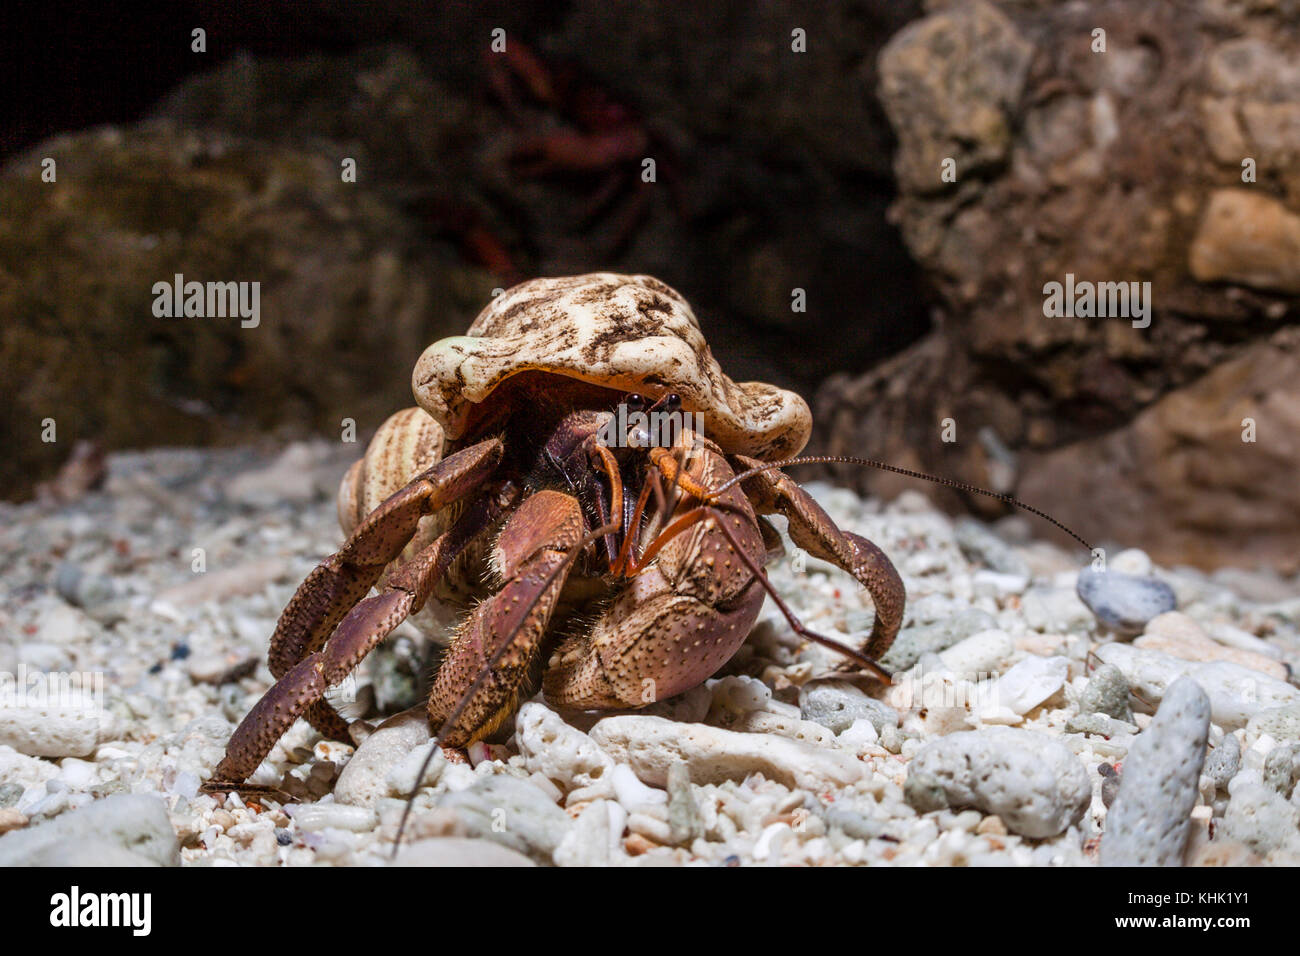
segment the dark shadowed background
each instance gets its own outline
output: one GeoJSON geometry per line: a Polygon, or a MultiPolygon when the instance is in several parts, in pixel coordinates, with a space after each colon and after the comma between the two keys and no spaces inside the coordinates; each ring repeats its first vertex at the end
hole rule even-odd
{"type": "MultiPolygon", "coordinates": [[[[261,441],[337,432],[345,416],[364,434],[410,400],[409,371],[426,343],[464,329],[497,288],[529,276],[605,270],[654,273],[688,297],[724,370],[801,390],[818,415],[814,447],[940,472],[1027,498],[1098,541],[1142,546],[1164,563],[1297,566],[1300,518],[1300,14],[1291,0],[942,3],[646,4],[577,1],[546,3],[189,2],[100,10],[31,3],[14,12],[2,35],[7,120],[0,126],[0,370],[9,393],[0,408],[0,497],[24,498],[66,462],[77,440],[112,448],[261,441]],[[153,283],[185,279],[261,282],[261,323],[153,316],[153,283]],[[1069,274],[1088,281],[1151,282],[1152,320],[1045,317],[1043,286],[1069,274]],[[342,182],[341,162],[356,160],[356,183],[342,182]],[[46,419],[56,422],[58,441],[41,441],[46,419]],[[43,160],[55,160],[56,181],[42,181],[43,160]],[[205,30],[205,52],[192,50],[194,28],[205,30]]],[[[836,476],[861,488],[894,494],[902,482],[882,473],[842,470],[836,476]]],[[[947,506],[997,513],[1001,505],[923,486],[947,506]]]]}

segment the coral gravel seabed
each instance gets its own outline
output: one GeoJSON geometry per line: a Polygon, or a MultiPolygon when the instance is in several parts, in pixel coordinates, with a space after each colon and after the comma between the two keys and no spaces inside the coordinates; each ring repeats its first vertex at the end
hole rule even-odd
{"type": "MultiPolygon", "coordinates": [[[[886,661],[900,674],[891,689],[853,677],[833,653],[798,639],[770,601],[745,647],[706,686],[635,713],[561,718],[538,697],[523,706],[506,743],[472,747],[468,764],[434,756],[417,798],[399,861],[416,864],[764,864],[1089,865],[1100,862],[1300,863],[1300,691],[1290,677],[1300,656],[1300,586],[1273,573],[1157,568],[1137,549],[1110,555],[1108,579],[1089,583],[1089,603],[1105,618],[1157,615],[1118,639],[1076,595],[1076,581],[1089,556],[1035,540],[1031,520],[1016,515],[992,525],[944,516],[914,491],[885,506],[825,484],[807,486],[838,523],[879,543],[896,562],[909,592],[906,626],[886,661]]],[[[322,740],[301,720],[274,749],[252,782],[276,785],[302,802],[219,800],[199,793],[237,723],[270,684],[265,647],[279,612],[305,574],[340,543],[332,493],[359,446],[297,443],[274,455],[252,449],[156,451],[110,455],[105,485],[66,504],[0,504],[0,671],[10,675],[0,719],[0,864],[373,865],[388,862],[402,808],[430,738],[417,704],[426,642],[408,621],[333,695],[346,712],[378,727],[356,748],[322,740]],[[42,675],[102,674],[102,684],[41,700],[42,675]]],[[[808,626],[844,640],[862,641],[871,623],[870,597],[845,574],[792,549],[768,569],[775,585],[808,626]]]]}

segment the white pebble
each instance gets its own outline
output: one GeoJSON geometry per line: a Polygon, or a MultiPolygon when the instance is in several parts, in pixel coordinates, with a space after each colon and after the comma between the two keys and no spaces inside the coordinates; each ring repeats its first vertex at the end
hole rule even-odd
{"type": "Polygon", "coordinates": [[[290,808],[292,817],[298,828],[311,831],[318,831],[330,828],[354,832],[367,832],[375,827],[377,820],[375,812],[367,807],[351,806],[335,803],[296,804],[290,808]]]}
{"type": "MultiPolygon", "coordinates": [[[[1026,714],[1058,691],[1068,678],[1069,660],[1064,657],[1041,657],[1032,654],[1015,665],[998,679],[991,690],[988,701],[995,713],[1000,708],[1005,708],[1018,715],[1026,714]]],[[[981,718],[985,709],[981,706],[981,718]]]]}
{"type": "Polygon", "coordinates": [[[959,642],[939,654],[939,658],[950,671],[968,680],[978,680],[979,676],[993,672],[999,664],[1015,652],[1013,639],[1003,631],[994,629],[980,632],[959,642]]]}
{"type": "Polygon", "coordinates": [[[630,767],[622,763],[614,765],[609,775],[618,801],[629,812],[648,806],[667,805],[667,794],[664,790],[648,787],[640,781],[630,767]]]}
{"type": "Polygon", "coordinates": [[[783,844],[794,835],[790,826],[782,821],[770,825],[764,829],[754,847],[753,856],[754,860],[764,861],[770,858],[774,864],[779,863],[783,844]]]}
{"type": "Polygon", "coordinates": [[[666,786],[669,765],[685,761],[693,783],[720,783],[729,779],[742,779],[754,772],[761,772],[767,777],[798,788],[817,790],[830,786],[843,786],[863,778],[866,767],[852,755],[837,749],[817,747],[778,736],[739,733],[699,724],[682,724],[655,717],[636,715],[607,717],[592,727],[591,738],[615,760],[629,764],[642,781],[658,787],[666,786]]]}
{"type": "MultiPolygon", "coordinates": [[[[517,745],[529,772],[542,773],[564,789],[591,787],[613,768],[613,760],[586,734],[571,726],[547,706],[537,702],[527,702],[521,708],[515,720],[517,745]]],[[[602,787],[601,792],[613,795],[602,787]]]]}
{"type": "Polygon", "coordinates": [[[845,747],[856,752],[860,752],[867,747],[879,744],[879,735],[870,719],[861,717],[854,720],[852,724],[838,735],[835,742],[840,746],[845,747]]]}

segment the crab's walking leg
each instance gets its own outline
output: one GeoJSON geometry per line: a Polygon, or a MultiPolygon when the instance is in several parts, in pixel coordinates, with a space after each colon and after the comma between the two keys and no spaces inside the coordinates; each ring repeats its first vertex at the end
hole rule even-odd
{"type": "Polygon", "coordinates": [[[493,554],[493,566],[505,583],[494,595],[479,604],[460,627],[435,678],[428,705],[431,720],[444,746],[462,746],[491,734],[515,710],[571,565],[569,552],[583,541],[585,527],[578,499],[558,491],[542,490],[524,501],[506,523],[493,554]],[[452,727],[443,726],[459,707],[460,713],[452,727]]]}
{"type": "MultiPolygon", "coordinates": [[[[419,519],[482,485],[500,460],[503,447],[492,439],[470,447],[429,468],[383,502],[355,528],[341,549],[316,567],[301,584],[282,613],[270,643],[269,666],[277,682],[245,718],[230,740],[225,757],[214,774],[213,783],[241,782],[255,770],[275,742],[299,715],[305,716],[323,735],[346,738],[346,724],[322,698],[330,683],[316,666],[325,658],[320,653],[344,614],[355,607],[415,532],[419,519]]],[[[429,588],[467,541],[465,530],[472,522],[464,519],[407,564],[426,571],[429,588]]],[[[365,604],[367,615],[378,601],[399,601],[391,588],[365,604]]],[[[331,652],[336,655],[347,646],[347,635],[341,635],[331,652]]],[[[400,621],[398,617],[381,633],[380,638],[400,621]]],[[[355,638],[356,624],[347,631],[355,638]]]]}
{"type": "MultiPolygon", "coordinates": [[[[905,588],[898,572],[883,551],[866,539],[838,528],[826,512],[795,482],[779,470],[769,468],[743,482],[744,489],[759,514],[781,513],[788,518],[790,538],[798,545],[814,556],[833,563],[852,574],[870,593],[875,605],[875,622],[869,639],[862,652],[878,661],[891,646],[901,626],[905,604],[905,588]]],[[[745,470],[762,467],[764,462],[736,454],[732,458],[745,470]]]]}
{"type": "Polygon", "coordinates": [[[241,783],[259,766],[274,745],[299,716],[306,716],[312,707],[329,706],[323,699],[325,689],[342,681],[378,643],[411,614],[420,611],[440,577],[471,540],[492,522],[501,507],[492,498],[481,498],[470,505],[450,529],[391,574],[381,593],[363,600],[348,613],[320,650],[314,651],[290,668],[250,711],[230,738],[225,756],[214,772],[211,787],[241,783]]]}
{"type": "MultiPolygon", "coordinates": [[[[500,442],[493,438],[467,448],[430,467],[382,503],[359,523],[340,550],[316,567],[301,584],[283,611],[271,639],[268,664],[274,678],[281,679],[308,655],[320,649],[344,615],[366,595],[389,563],[396,559],[416,532],[420,519],[483,485],[500,460],[503,450],[500,442]]],[[[326,702],[320,699],[311,704],[304,715],[326,737],[346,739],[346,725],[326,702]]]]}

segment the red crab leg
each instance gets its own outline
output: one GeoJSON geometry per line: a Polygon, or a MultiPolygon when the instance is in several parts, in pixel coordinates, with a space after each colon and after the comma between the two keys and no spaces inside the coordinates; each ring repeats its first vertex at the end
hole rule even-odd
{"type": "Polygon", "coordinates": [[[450,456],[419,475],[379,505],[358,524],[339,551],[327,558],[308,575],[283,610],[271,639],[268,664],[277,679],[308,654],[320,648],[342,618],[371,589],[389,563],[396,559],[415,533],[419,520],[482,485],[500,461],[504,449],[499,441],[492,438],[450,456]]]}
{"type": "Polygon", "coordinates": [[[597,496],[596,506],[601,525],[609,525],[612,529],[604,538],[607,553],[612,562],[615,558],[616,550],[614,537],[622,519],[624,510],[623,485],[617,461],[607,447],[599,443],[590,443],[589,454],[599,459],[600,464],[606,472],[610,482],[611,492],[610,514],[606,513],[602,498],[597,496]]]}
{"type": "Polygon", "coordinates": [[[462,746],[489,735],[518,708],[519,699],[571,566],[571,552],[583,545],[585,524],[578,499],[554,490],[542,490],[525,500],[508,520],[498,540],[495,562],[505,582],[495,594],[478,604],[461,625],[436,676],[427,704],[432,725],[440,727],[439,738],[442,746],[462,746]]]}
{"type": "MultiPolygon", "coordinates": [[[[660,534],[647,548],[637,567],[629,566],[629,575],[635,575],[648,566],[660,549],[676,536],[699,522],[711,519],[726,538],[741,561],[773,600],[794,631],[804,637],[848,657],[888,684],[892,676],[873,659],[862,652],[843,643],[815,632],[805,626],[784,601],[757,563],[753,561],[727,525],[725,516],[717,509],[708,505],[702,505],[681,515],[660,534]]],[[[874,637],[879,628],[872,628],[874,637]]]]}
{"type": "MultiPolygon", "coordinates": [[[[889,649],[901,626],[905,604],[905,587],[897,571],[883,551],[869,541],[851,532],[841,530],[811,496],[780,470],[766,469],[742,482],[742,487],[759,514],[781,513],[788,519],[790,537],[799,546],[817,558],[831,562],[854,576],[871,594],[875,607],[875,620],[870,637],[863,650],[868,657],[879,659],[889,649]]],[[[731,457],[745,469],[760,467],[765,463],[749,457],[737,455],[731,457]]]]}
{"type": "Polygon", "coordinates": [[[501,507],[494,500],[480,497],[450,529],[391,574],[382,592],[360,602],[348,613],[321,649],[314,651],[290,668],[247,714],[230,739],[226,753],[206,789],[228,789],[237,786],[256,770],[279,738],[314,705],[329,705],[322,699],[326,689],[342,681],[378,643],[411,614],[417,612],[427,600],[436,582],[466,545],[488,524],[501,507]]]}
{"type": "Polygon", "coordinates": [[[624,531],[624,538],[616,559],[611,568],[610,573],[615,576],[621,575],[631,560],[632,547],[639,530],[652,485],[647,480],[643,485],[630,521],[624,531]]]}
{"type": "MultiPolygon", "coordinates": [[[[354,530],[340,550],[316,567],[298,588],[281,615],[270,644],[269,666],[277,682],[235,731],[214,782],[240,782],[253,772],[282,733],[301,715],[326,736],[347,739],[346,724],[323,699],[324,690],[334,681],[326,680],[315,665],[349,657],[347,649],[359,633],[357,612],[364,606],[368,615],[378,602],[400,605],[402,585],[429,588],[477,529],[469,529],[472,519],[458,521],[454,527],[396,572],[383,594],[357,605],[414,534],[420,518],[480,487],[495,469],[504,449],[495,438],[462,450],[426,470],[376,508],[354,530]],[[349,629],[332,648],[327,640],[351,609],[349,629]],[[429,577],[427,582],[400,577],[408,567],[429,577]]],[[[391,622],[384,634],[400,621],[391,622]]]]}

